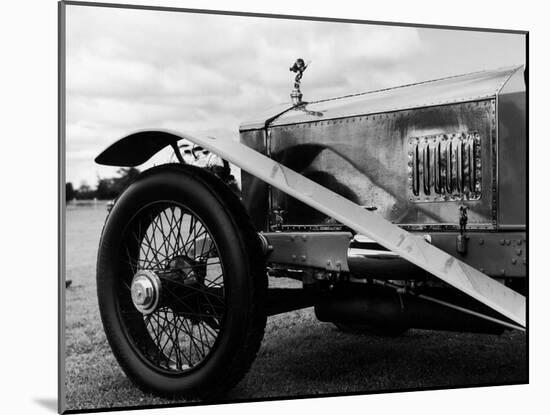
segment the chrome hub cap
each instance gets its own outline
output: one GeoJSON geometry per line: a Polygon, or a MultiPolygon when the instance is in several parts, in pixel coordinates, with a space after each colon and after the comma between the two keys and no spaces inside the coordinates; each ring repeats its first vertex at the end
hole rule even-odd
{"type": "Polygon", "coordinates": [[[160,297],[161,283],[159,277],[154,272],[146,270],[139,270],[133,278],[131,286],[131,295],[132,301],[137,310],[144,314],[149,314],[156,310],[160,297]]]}

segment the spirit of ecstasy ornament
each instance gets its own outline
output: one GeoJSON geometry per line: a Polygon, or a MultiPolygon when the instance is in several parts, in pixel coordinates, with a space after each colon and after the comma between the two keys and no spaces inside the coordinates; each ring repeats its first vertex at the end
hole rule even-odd
{"type": "Polygon", "coordinates": [[[290,96],[294,105],[298,105],[302,103],[302,94],[300,90],[300,85],[303,74],[308,65],[307,66],[302,58],[298,58],[292,67],[289,68],[289,70],[296,73],[294,88],[291,93],[290,96]]]}

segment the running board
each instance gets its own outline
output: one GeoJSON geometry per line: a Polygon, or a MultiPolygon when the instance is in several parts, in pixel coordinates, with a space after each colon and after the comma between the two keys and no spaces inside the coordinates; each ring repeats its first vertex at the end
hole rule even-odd
{"type": "Polygon", "coordinates": [[[370,237],[381,245],[498,312],[523,327],[526,327],[526,298],[472,267],[386,220],[377,214],[367,210],[258,152],[236,141],[211,138],[199,138],[167,131],[207,149],[255,176],[304,203],[333,218],[359,233],[370,237]]]}

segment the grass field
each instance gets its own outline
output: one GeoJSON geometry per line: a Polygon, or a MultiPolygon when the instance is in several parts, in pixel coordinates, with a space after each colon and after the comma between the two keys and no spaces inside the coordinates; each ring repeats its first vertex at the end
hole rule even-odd
{"type": "MultiPolygon", "coordinates": [[[[526,335],[519,332],[507,332],[500,336],[412,330],[402,337],[388,339],[371,335],[356,335],[339,332],[333,325],[316,321],[312,308],[269,317],[262,347],[249,373],[226,397],[230,401],[319,394],[370,392],[385,390],[449,387],[459,385],[483,385],[497,383],[525,383],[527,379],[526,335]]],[[[100,321],[95,288],[95,262],[100,233],[107,212],[104,204],[68,206],[66,214],[66,278],[74,281],[66,291],[66,397],[68,409],[83,409],[176,403],[143,393],[133,386],[120,369],[108,346],[100,321]]]]}

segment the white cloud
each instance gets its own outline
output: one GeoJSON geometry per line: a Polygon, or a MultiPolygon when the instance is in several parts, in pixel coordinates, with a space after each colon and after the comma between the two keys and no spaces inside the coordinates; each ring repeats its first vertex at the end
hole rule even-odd
{"type": "Polygon", "coordinates": [[[113,141],[122,135],[136,129],[150,127],[176,127],[193,134],[205,133],[237,138],[239,124],[265,109],[289,100],[294,75],[287,69],[298,56],[313,61],[302,82],[305,99],[310,100],[392,86],[426,79],[425,62],[433,61],[434,49],[420,30],[413,28],[181,13],[75,6],[67,6],[67,179],[77,182],[87,177],[87,182],[94,182],[96,174],[111,174],[112,170],[95,165],[91,156],[86,163],[85,157],[97,154],[113,141]]]}

